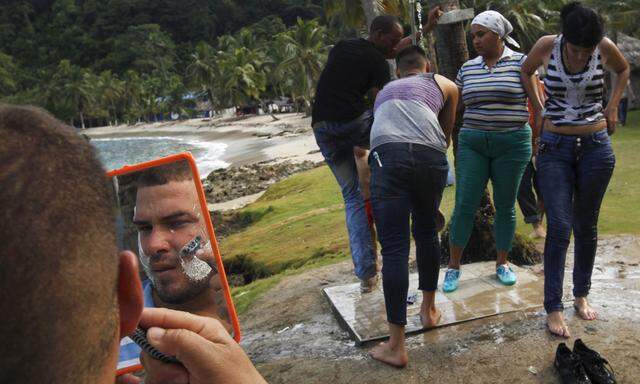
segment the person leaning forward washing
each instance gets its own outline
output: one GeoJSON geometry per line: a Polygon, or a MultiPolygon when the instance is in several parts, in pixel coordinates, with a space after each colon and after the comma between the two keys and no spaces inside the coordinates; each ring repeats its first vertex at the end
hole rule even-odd
{"type": "Polygon", "coordinates": [[[535,44],[522,67],[522,77],[538,116],[535,123],[543,126],[537,153],[538,185],[541,191],[547,215],[547,234],[544,251],[544,306],[547,313],[547,324],[550,332],[563,337],[571,337],[563,316],[563,284],[566,255],[572,231],[575,243],[574,252],[573,285],[574,306],[578,315],[585,320],[594,320],[598,316],[587,300],[591,285],[591,279],[597,248],[597,224],[601,204],[615,166],[615,157],[609,136],[615,132],[617,117],[617,107],[629,78],[630,67],[613,41],[605,37],[603,20],[594,10],[574,2],[563,7],[561,14],[562,34],[543,37],[535,44]],[[534,91],[533,73],[541,64],[547,68],[547,75],[544,80],[545,92],[548,97],[543,105],[534,91]],[[617,74],[612,96],[606,108],[603,108],[604,69],[609,69],[617,74]]]}
{"type": "Polygon", "coordinates": [[[439,272],[440,250],[437,227],[438,210],[446,184],[448,171],[446,153],[455,121],[458,93],[456,84],[442,76],[426,73],[427,59],[424,50],[414,46],[403,49],[396,58],[399,79],[388,84],[377,96],[374,108],[375,118],[371,133],[372,150],[369,161],[372,172],[371,188],[372,202],[376,226],[382,248],[383,266],[382,272],[385,303],[390,335],[389,342],[381,344],[371,352],[374,358],[391,365],[401,367],[407,364],[408,358],[404,342],[404,333],[407,316],[407,296],[409,284],[408,262],[411,232],[415,240],[419,282],[418,289],[422,291],[423,299],[420,311],[423,327],[432,327],[439,322],[441,315],[434,304],[439,272]]]}
{"type": "MultiPolygon", "coordinates": [[[[352,39],[340,41],[330,52],[327,63],[318,82],[312,114],[312,125],[317,144],[322,154],[340,186],[345,204],[346,218],[351,253],[356,275],[361,280],[361,290],[368,293],[377,283],[377,273],[376,258],[369,220],[365,211],[365,198],[362,194],[368,195],[368,183],[364,182],[361,188],[355,155],[361,157],[366,154],[369,147],[369,134],[373,116],[367,109],[366,96],[374,100],[377,93],[390,79],[390,70],[386,59],[395,57],[396,50],[411,42],[410,38],[403,39],[404,30],[400,22],[396,17],[385,15],[374,18],[370,28],[370,35],[368,39],[352,39]]],[[[427,31],[432,30],[440,13],[439,8],[434,8],[429,14],[429,20],[423,29],[427,31]]],[[[363,179],[368,180],[368,175],[364,175],[363,179]]]]}
{"type": "Polygon", "coordinates": [[[470,24],[474,47],[480,56],[465,63],[457,74],[456,83],[460,90],[465,107],[456,156],[456,175],[457,185],[454,210],[451,221],[450,238],[450,259],[443,285],[444,293],[457,290],[460,274],[460,263],[464,248],[469,240],[473,228],[474,216],[486,187],[488,180],[492,180],[494,204],[496,211],[494,227],[497,253],[496,274],[499,281],[506,285],[516,284],[516,275],[507,263],[507,256],[511,248],[516,226],[515,203],[521,178],[532,153],[532,133],[528,122],[527,97],[520,78],[520,69],[526,55],[511,50],[505,43],[518,47],[518,43],[509,36],[513,29],[509,21],[496,11],[486,11],[477,15],[470,24]]]}

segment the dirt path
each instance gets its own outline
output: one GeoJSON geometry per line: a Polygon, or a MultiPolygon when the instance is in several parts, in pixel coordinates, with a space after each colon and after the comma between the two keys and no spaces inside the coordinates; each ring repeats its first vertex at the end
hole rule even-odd
{"type": "MultiPolygon", "coordinates": [[[[559,382],[553,366],[555,349],[560,340],[546,332],[542,309],[526,312],[518,312],[433,330],[407,339],[410,361],[406,369],[400,370],[388,367],[369,358],[370,344],[359,348],[340,327],[321,291],[323,287],[354,282],[349,261],[288,278],[258,300],[251,309],[242,316],[243,346],[269,383],[425,383],[548,383],[559,382]]],[[[640,237],[620,236],[601,239],[590,298],[599,312],[600,320],[588,323],[577,318],[571,308],[565,311],[574,338],[569,341],[571,347],[575,338],[580,338],[608,358],[616,371],[620,383],[637,383],[640,372],[640,237]]]]}

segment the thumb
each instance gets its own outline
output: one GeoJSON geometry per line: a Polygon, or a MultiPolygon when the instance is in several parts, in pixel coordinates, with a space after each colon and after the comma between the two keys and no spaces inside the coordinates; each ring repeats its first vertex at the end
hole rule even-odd
{"type": "Polygon", "coordinates": [[[149,343],[163,353],[174,356],[181,362],[190,373],[196,373],[191,369],[210,365],[215,364],[216,356],[215,350],[217,349],[215,344],[196,333],[186,329],[165,329],[157,327],[150,327],[147,332],[149,343]]]}

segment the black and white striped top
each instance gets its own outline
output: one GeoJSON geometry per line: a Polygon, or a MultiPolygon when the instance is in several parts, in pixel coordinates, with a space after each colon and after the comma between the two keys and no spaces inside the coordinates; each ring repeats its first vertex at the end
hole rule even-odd
{"type": "Polygon", "coordinates": [[[544,79],[546,98],[544,116],[550,119],[554,125],[583,125],[592,124],[603,119],[603,98],[604,72],[600,50],[596,47],[583,71],[573,74],[568,73],[563,61],[562,49],[564,42],[562,35],[558,35],[555,39],[547,70],[547,75],[544,79]]]}

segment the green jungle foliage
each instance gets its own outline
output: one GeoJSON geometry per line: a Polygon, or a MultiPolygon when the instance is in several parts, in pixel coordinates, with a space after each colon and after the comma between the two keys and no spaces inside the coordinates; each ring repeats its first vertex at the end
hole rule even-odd
{"type": "MultiPolygon", "coordinates": [[[[193,116],[195,109],[216,111],[239,106],[264,106],[267,101],[283,97],[291,98],[296,109],[309,112],[317,80],[331,45],[341,38],[361,34],[365,25],[363,5],[400,16],[406,24],[408,1],[397,0],[89,0],[4,0],[0,6],[0,101],[40,105],[59,118],[79,127],[158,120],[174,113],[184,117],[193,116]]],[[[514,25],[516,36],[526,51],[543,34],[557,32],[558,11],[567,0],[461,0],[462,7],[475,7],[477,12],[487,9],[495,9],[503,13],[514,25]]],[[[588,4],[595,7],[602,13],[611,29],[639,36],[640,0],[587,0],[588,4]]],[[[422,0],[425,15],[431,1],[422,0]]]]}
{"type": "Polygon", "coordinates": [[[323,17],[322,0],[31,0],[4,0],[0,6],[0,101],[35,104],[46,108],[60,118],[77,125],[99,125],[121,121],[153,120],[170,112],[188,115],[196,100],[206,98],[212,100],[213,109],[222,109],[283,95],[299,97],[301,105],[307,104],[312,90],[311,79],[315,79],[326,54],[328,37],[326,29],[316,19],[323,17]],[[213,89],[225,91],[219,94],[213,89]]]}

